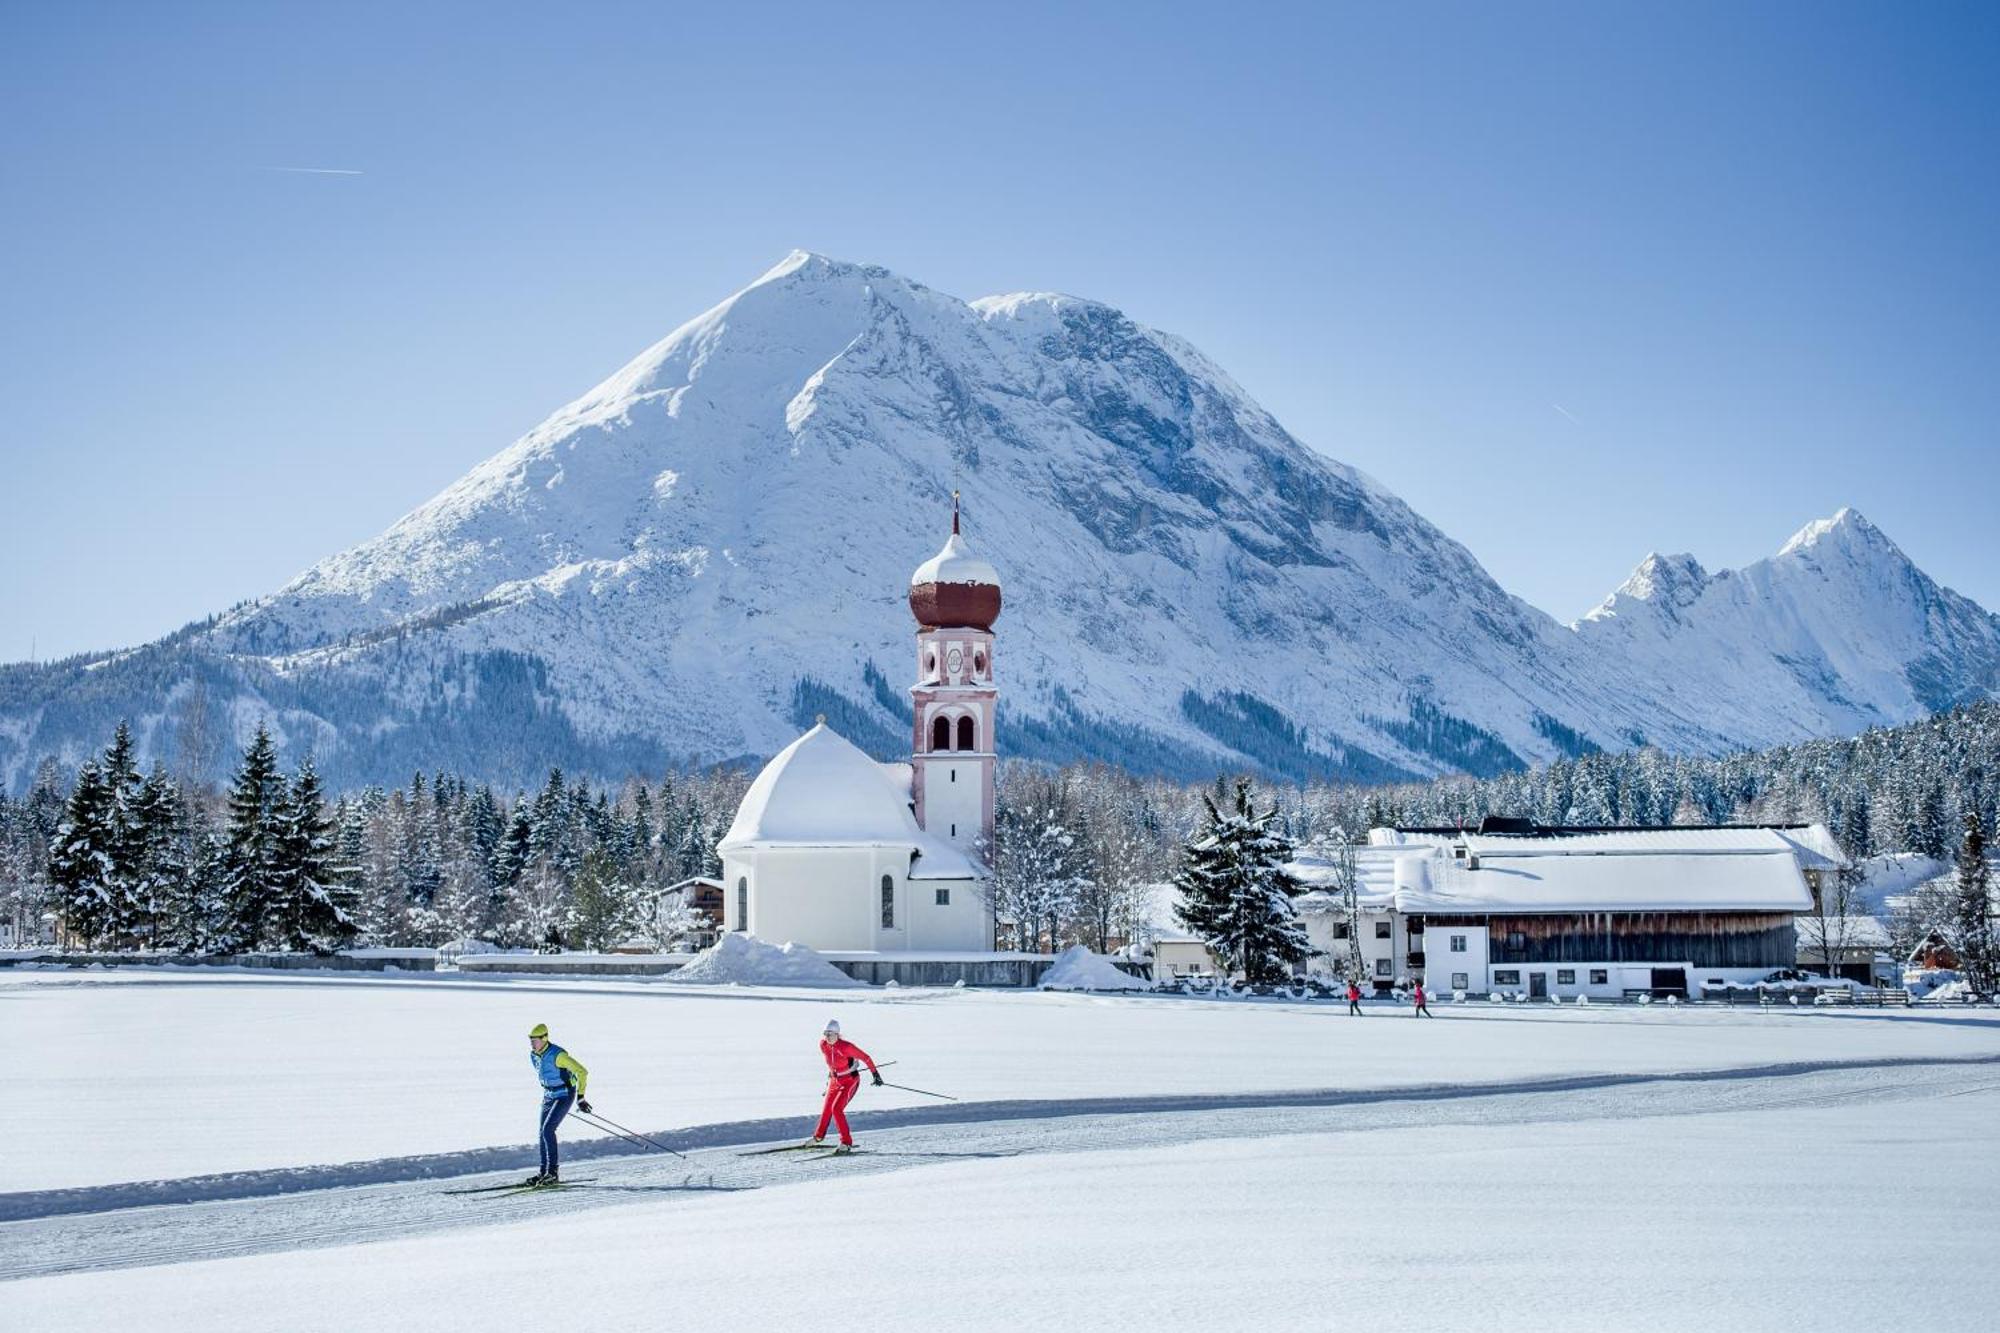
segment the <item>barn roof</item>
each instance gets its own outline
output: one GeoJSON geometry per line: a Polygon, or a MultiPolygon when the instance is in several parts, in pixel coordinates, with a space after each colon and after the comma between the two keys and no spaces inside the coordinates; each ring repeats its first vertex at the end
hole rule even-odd
{"type": "Polygon", "coordinates": [[[1720,825],[1677,827],[1548,827],[1527,825],[1533,832],[1459,830],[1435,828],[1379,828],[1370,831],[1371,846],[1412,849],[1462,844],[1477,855],[1556,856],[1652,854],[1724,855],[1789,850],[1804,870],[1828,870],[1848,863],[1845,855],[1824,824],[1791,825],[1720,825]]]}
{"type": "Polygon", "coordinates": [[[1411,852],[1405,859],[1394,896],[1398,911],[1446,914],[1469,913],[1728,911],[1799,912],[1810,910],[1811,896],[1795,857],[1781,850],[1733,855],[1687,852],[1611,855],[1513,855],[1480,853],[1476,869],[1436,853],[1411,852]]]}

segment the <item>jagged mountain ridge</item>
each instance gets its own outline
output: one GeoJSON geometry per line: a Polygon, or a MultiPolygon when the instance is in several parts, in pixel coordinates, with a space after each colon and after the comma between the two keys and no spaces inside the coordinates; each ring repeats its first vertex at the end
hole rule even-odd
{"type": "Polygon", "coordinates": [[[774,752],[816,711],[878,753],[906,747],[912,628],[901,599],[909,571],[942,542],[946,494],[962,487],[972,548],[998,565],[1008,598],[997,649],[1008,750],[1037,758],[1093,757],[1180,774],[1247,765],[1281,777],[1481,772],[1638,739],[1702,752],[1811,734],[1809,709],[1762,719],[1757,706],[1681,690],[1646,649],[1676,640],[1614,616],[1568,628],[1501,590],[1470,555],[1365,474],[1305,448],[1192,346],[1097,303],[1044,293],[961,302],[885,271],[799,253],[665,339],[374,540],[321,562],[277,593],[128,655],[0,673],[0,763],[14,786],[43,752],[74,758],[128,714],[153,753],[195,749],[208,765],[263,714],[340,780],[393,779],[433,763],[520,782],[551,762],[602,774],[774,752]]]}
{"type": "Polygon", "coordinates": [[[1738,570],[1709,573],[1691,555],[1649,556],[1617,591],[1572,626],[1586,641],[1652,678],[1654,697],[1691,696],[1702,700],[1708,722],[1723,733],[1764,741],[1757,728],[1776,736],[1846,734],[1935,712],[2000,693],[2000,619],[1925,575],[1890,539],[1856,510],[1847,508],[1805,526],[1773,556],[1738,570]]]}

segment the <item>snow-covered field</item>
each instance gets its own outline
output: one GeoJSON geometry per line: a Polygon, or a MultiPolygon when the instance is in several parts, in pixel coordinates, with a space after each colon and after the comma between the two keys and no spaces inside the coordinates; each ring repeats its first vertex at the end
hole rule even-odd
{"type": "MultiPolygon", "coordinates": [[[[131,970],[93,974],[47,971],[0,975],[0,1023],[13,1035],[14,1059],[61,1114],[26,1117],[0,1164],[0,1191],[34,1190],[520,1144],[531,1140],[538,1096],[526,1058],[526,1030],[541,1021],[591,1070],[591,1097],[607,1114],[643,1132],[816,1112],[822,1080],[816,1037],[827,1017],[840,1016],[848,1035],[880,1059],[898,1059],[898,1081],[972,1100],[1190,1094],[1500,1081],[1568,1074],[1657,1072],[1797,1061],[1948,1055],[2000,1050],[2000,1015],[1984,1010],[1967,1023],[1890,1013],[1441,1005],[1427,1026],[1386,1004],[1352,1020],[1338,1004],[922,990],[694,989],[647,982],[317,978],[131,970]]],[[[926,1098],[868,1090],[857,1109],[923,1105],[926,1098]]]]}
{"type": "Polygon", "coordinates": [[[524,1317],[541,1273],[562,1284],[564,1317],[597,1328],[792,1328],[825,1322],[830,1302],[869,1327],[1331,1327],[1367,1321],[1490,1328],[1869,1327],[1922,1310],[1926,1329],[1979,1328],[2000,1292],[1989,1257],[2000,1240],[2000,1014],[1443,1006],[1432,1023],[1385,1006],[1356,1021],[1335,1005],[952,991],[693,990],[652,983],[44,972],[0,973],[0,1015],[35,1086],[35,1113],[9,1117],[0,1204],[0,1307],[23,1327],[180,1327],[488,1327],[524,1317]],[[529,1167],[531,1154],[473,1151],[527,1143],[536,1094],[523,1057],[526,1027],[544,1019],[588,1065],[599,1110],[687,1149],[691,1157],[571,1155],[572,1190],[497,1200],[444,1195],[436,1174],[529,1167]],[[820,1088],[813,1037],[833,1014],[902,1081],[966,1099],[957,1105],[867,1089],[857,1107],[864,1156],[828,1163],[738,1156],[741,1145],[803,1130],[820,1088]],[[419,1156],[425,1163],[375,1162],[364,1186],[283,1194],[313,1180],[240,1176],[208,1202],[134,1208],[119,1183],[419,1156]]]}

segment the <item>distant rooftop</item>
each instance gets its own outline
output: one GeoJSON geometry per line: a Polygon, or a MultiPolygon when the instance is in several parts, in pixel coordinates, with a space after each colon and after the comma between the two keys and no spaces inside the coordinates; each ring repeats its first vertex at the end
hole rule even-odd
{"type": "Polygon", "coordinates": [[[1801,830],[1814,827],[1807,823],[1718,823],[1659,825],[1544,825],[1530,818],[1488,815],[1475,828],[1445,825],[1421,826],[1395,826],[1396,833],[1435,836],[1457,836],[1470,833],[1485,836],[1565,837],[1615,833],[1648,833],[1705,830],[1801,830]]]}

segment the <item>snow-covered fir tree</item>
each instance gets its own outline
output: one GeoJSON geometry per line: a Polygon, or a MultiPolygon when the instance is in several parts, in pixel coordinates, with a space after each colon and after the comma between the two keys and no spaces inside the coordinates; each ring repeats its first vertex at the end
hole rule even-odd
{"type": "Polygon", "coordinates": [[[273,917],[278,892],[274,877],[274,847],[277,835],[277,814],[285,783],[278,769],[275,746],[267,728],[260,724],[240,763],[228,797],[223,889],[224,913],[211,943],[223,953],[261,948],[273,917]]]}
{"type": "Polygon", "coordinates": [[[1249,779],[1240,779],[1227,809],[1205,796],[1207,827],[1187,845],[1175,883],[1182,897],[1174,912],[1182,925],[1201,937],[1218,960],[1253,984],[1278,982],[1292,976],[1312,951],[1303,925],[1292,902],[1304,889],[1284,868],[1295,852],[1289,841],[1270,828],[1275,810],[1255,811],[1249,779]]]}
{"type": "Polygon", "coordinates": [[[116,861],[120,839],[111,790],[99,762],[91,760],[82,764],[49,852],[49,877],[56,890],[56,910],[66,936],[74,943],[87,948],[106,938],[118,925],[121,889],[116,861]]]}
{"type": "Polygon", "coordinates": [[[277,799],[273,812],[275,826],[270,855],[270,916],[264,932],[272,946],[282,950],[328,954],[354,940],[358,933],[356,896],[351,889],[351,873],[337,863],[333,823],[327,814],[316,770],[310,757],[302,761],[292,782],[277,799]]]}
{"type": "Polygon", "coordinates": [[[608,850],[598,849],[586,854],[575,881],[569,907],[566,935],[571,943],[587,951],[602,952],[620,942],[631,932],[634,922],[635,896],[633,886],[621,875],[616,861],[608,850]]]}
{"type": "Polygon", "coordinates": [[[1970,812],[1964,816],[1951,905],[1951,937],[1963,970],[1974,991],[1990,996],[2000,989],[2000,938],[1996,938],[1993,895],[1985,831],[1979,818],[1970,812]]]}
{"type": "Polygon", "coordinates": [[[187,893],[187,881],[193,870],[186,807],[177,784],[167,775],[164,765],[156,765],[140,787],[132,812],[131,844],[134,862],[126,876],[123,934],[145,948],[176,947],[173,941],[162,938],[170,917],[187,893]]]}

